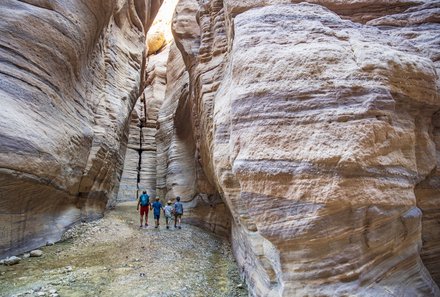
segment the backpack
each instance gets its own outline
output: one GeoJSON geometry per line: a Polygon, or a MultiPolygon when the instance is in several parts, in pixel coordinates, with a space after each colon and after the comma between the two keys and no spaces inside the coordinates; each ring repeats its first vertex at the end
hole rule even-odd
{"type": "Polygon", "coordinates": [[[140,202],[141,206],[148,206],[149,204],[149,196],[146,194],[142,194],[140,197],[140,202]]]}

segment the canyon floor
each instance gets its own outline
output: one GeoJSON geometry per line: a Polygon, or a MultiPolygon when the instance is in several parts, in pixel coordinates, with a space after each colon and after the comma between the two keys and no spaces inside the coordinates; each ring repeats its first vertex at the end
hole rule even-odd
{"type": "Polygon", "coordinates": [[[139,220],[134,201],[117,205],[115,209],[108,211],[103,219],[93,222],[80,224],[67,232],[61,242],[41,248],[44,256],[24,258],[18,264],[11,266],[0,266],[0,296],[219,296],[248,296],[247,290],[239,275],[237,266],[233,258],[229,242],[199,228],[183,224],[182,229],[166,229],[163,217],[159,229],[152,227],[154,221],[150,212],[149,227],[145,229],[139,229],[139,220]]]}

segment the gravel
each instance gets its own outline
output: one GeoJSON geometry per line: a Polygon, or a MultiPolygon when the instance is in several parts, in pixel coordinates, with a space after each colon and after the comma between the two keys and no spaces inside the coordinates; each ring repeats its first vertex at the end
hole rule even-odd
{"type": "Polygon", "coordinates": [[[45,257],[31,258],[23,264],[12,266],[0,266],[0,286],[7,296],[92,296],[130,296],[172,297],[186,296],[235,297],[248,296],[247,288],[240,276],[228,241],[196,227],[184,224],[181,229],[166,229],[164,223],[157,229],[153,227],[138,229],[138,214],[135,210],[135,203],[118,205],[114,210],[108,212],[102,220],[79,224],[64,234],[62,241],[54,245],[40,248],[45,257]]]}

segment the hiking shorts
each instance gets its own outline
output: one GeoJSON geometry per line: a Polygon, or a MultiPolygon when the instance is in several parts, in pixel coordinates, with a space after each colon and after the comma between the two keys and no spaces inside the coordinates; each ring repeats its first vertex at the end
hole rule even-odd
{"type": "Polygon", "coordinates": [[[160,214],[154,214],[154,218],[155,220],[159,220],[160,218],[160,214]]]}
{"type": "Polygon", "coordinates": [[[140,209],[140,214],[142,217],[145,213],[146,217],[148,217],[149,208],[148,204],[147,206],[141,206],[140,209]]]}
{"type": "Polygon", "coordinates": [[[183,217],[182,216],[182,214],[174,214],[175,218],[175,219],[183,217]]]}

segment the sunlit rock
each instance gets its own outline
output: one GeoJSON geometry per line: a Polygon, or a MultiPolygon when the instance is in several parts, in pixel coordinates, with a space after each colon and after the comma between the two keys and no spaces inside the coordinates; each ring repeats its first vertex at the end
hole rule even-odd
{"type": "MultiPolygon", "coordinates": [[[[436,43],[432,40],[439,40],[439,26],[434,23],[437,6],[418,1],[312,1],[324,6],[308,4],[285,4],[292,1],[198,1],[183,0],[177,5],[173,29],[189,78],[166,86],[168,93],[178,100],[174,117],[174,130],[183,127],[192,134],[182,138],[194,148],[194,163],[200,167],[209,185],[216,189],[232,215],[232,242],[235,254],[253,294],[257,296],[396,296],[410,295],[439,296],[439,290],[429,273],[436,277],[438,258],[437,208],[427,202],[438,197],[436,183],[431,175],[437,164],[433,115],[440,108],[436,43]],[[388,26],[394,20],[408,20],[414,27],[388,26]],[[191,126],[177,124],[179,120],[191,118],[191,126]]],[[[176,159],[161,171],[188,167],[189,159],[176,159]]],[[[168,142],[180,133],[175,131],[172,137],[161,135],[158,141],[168,142]]],[[[176,182],[167,191],[173,192],[180,187],[176,182]]]]}

